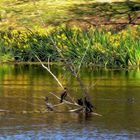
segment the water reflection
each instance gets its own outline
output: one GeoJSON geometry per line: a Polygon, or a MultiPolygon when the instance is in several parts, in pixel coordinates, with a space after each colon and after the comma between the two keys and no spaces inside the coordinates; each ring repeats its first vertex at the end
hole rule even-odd
{"type": "MultiPolygon", "coordinates": [[[[140,137],[139,133],[140,129],[140,118],[139,120],[140,112],[140,70],[115,70],[93,69],[86,68],[81,71],[81,77],[85,83],[88,88],[93,103],[96,107],[95,111],[103,115],[102,117],[96,116],[85,116],[77,114],[71,113],[37,113],[41,109],[45,109],[44,98],[45,96],[49,96],[49,97],[53,103],[59,102],[51,96],[48,92],[54,92],[59,95],[61,93],[61,89],[49,74],[39,65],[0,65],[0,110],[8,110],[12,113],[0,114],[0,139],[137,139],[140,137]],[[95,82],[97,82],[96,86],[93,86],[95,82]]],[[[76,98],[81,97],[81,91],[77,82],[69,73],[64,72],[64,70],[55,66],[50,67],[57,76],[62,81],[65,86],[69,87],[69,92],[76,98]]],[[[60,108],[62,110],[66,108],[60,108]]]]}

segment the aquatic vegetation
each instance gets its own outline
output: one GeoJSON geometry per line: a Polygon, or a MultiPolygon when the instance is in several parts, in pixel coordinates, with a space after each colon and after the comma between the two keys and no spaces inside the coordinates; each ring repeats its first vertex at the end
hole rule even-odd
{"type": "Polygon", "coordinates": [[[140,34],[140,30],[139,26],[135,27],[129,27],[119,32],[109,31],[102,29],[91,28],[86,30],[84,30],[75,26],[69,27],[63,24],[63,25],[56,27],[51,26],[46,29],[36,28],[33,30],[14,30],[0,31],[0,40],[1,44],[0,47],[0,53],[6,55],[3,59],[0,56],[0,61],[4,61],[2,60],[11,56],[13,56],[11,60],[20,61],[37,61],[33,54],[37,54],[42,61],[53,61],[53,62],[57,61],[61,62],[61,58],[57,52],[56,47],[61,51],[66,59],[73,62],[75,65],[80,63],[85,51],[86,51],[86,55],[83,61],[83,65],[97,65],[107,67],[118,67],[139,66],[140,62],[140,39],[139,41],[140,34]]]}

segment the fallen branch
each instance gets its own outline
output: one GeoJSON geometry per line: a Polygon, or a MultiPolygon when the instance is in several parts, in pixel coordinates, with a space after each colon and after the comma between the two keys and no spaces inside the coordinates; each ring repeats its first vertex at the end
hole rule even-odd
{"type": "MultiPolygon", "coordinates": [[[[65,103],[71,105],[80,106],[76,103],[73,103],[65,100],[62,101],[65,103]]],[[[50,94],[51,94],[57,98],[57,99],[61,100],[62,99],[53,93],[51,91],[50,94]]]]}
{"type": "Polygon", "coordinates": [[[8,110],[0,109],[0,112],[11,112],[8,110]]]}
{"type": "Polygon", "coordinates": [[[93,112],[90,114],[98,116],[102,116],[102,115],[98,113],[93,112]]]}
{"type": "Polygon", "coordinates": [[[79,113],[79,112],[83,111],[83,109],[85,108],[81,107],[80,108],[69,110],[69,112],[75,112],[79,113]]]}

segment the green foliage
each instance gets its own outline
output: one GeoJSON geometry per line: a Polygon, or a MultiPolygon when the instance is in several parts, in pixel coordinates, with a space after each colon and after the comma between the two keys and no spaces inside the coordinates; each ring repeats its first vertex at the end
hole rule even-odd
{"type": "Polygon", "coordinates": [[[14,57],[11,50],[8,46],[6,48],[5,46],[3,42],[4,41],[0,41],[0,62],[5,62],[14,61],[14,57]]]}
{"type": "Polygon", "coordinates": [[[75,26],[69,27],[62,25],[58,27],[53,27],[49,26],[47,30],[43,30],[39,28],[32,30],[21,31],[13,30],[9,30],[5,32],[1,32],[0,37],[0,43],[1,41],[0,49],[0,53],[3,54],[0,59],[8,60],[25,61],[37,61],[33,54],[37,54],[42,61],[48,61],[48,59],[51,61],[62,61],[61,58],[57,52],[57,48],[64,56],[68,61],[72,61],[75,65],[80,63],[85,51],[88,51],[83,61],[83,65],[98,65],[106,67],[125,67],[132,66],[140,64],[140,42],[139,38],[140,34],[140,28],[138,27],[133,28],[129,27],[128,28],[117,33],[110,32],[103,29],[99,31],[98,29],[92,28],[88,30],[83,30],[75,26]]]}

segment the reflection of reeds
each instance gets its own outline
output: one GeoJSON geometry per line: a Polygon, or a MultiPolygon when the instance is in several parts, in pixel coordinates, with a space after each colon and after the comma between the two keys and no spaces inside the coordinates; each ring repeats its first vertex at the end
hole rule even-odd
{"type": "Polygon", "coordinates": [[[140,34],[140,30],[139,27],[133,28],[130,27],[117,33],[108,32],[102,29],[99,30],[92,28],[88,30],[82,30],[76,27],[69,28],[64,25],[55,28],[49,27],[47,33],[45,30],[39,29],[32,31],[24,31],[10,30],[6,32],[1,32],[0,37],[0,61],[14,60],[19,61],[37,61],[32,52],[35,52],[42,61],[51,61],[49,62],[56,61],[61,61],[60,57],[52,43],[51,39],[53,39],[56,45],[63,54],[67,60],[71,61],[75,64],[79,64],[82,58],[85,51],[87,51],[86,55],[83,61],[83,65],[99,65],[109,67],[126,67],[130,66],[139,65],[140,61],[140,42],[139,38],[140,34]]]}

